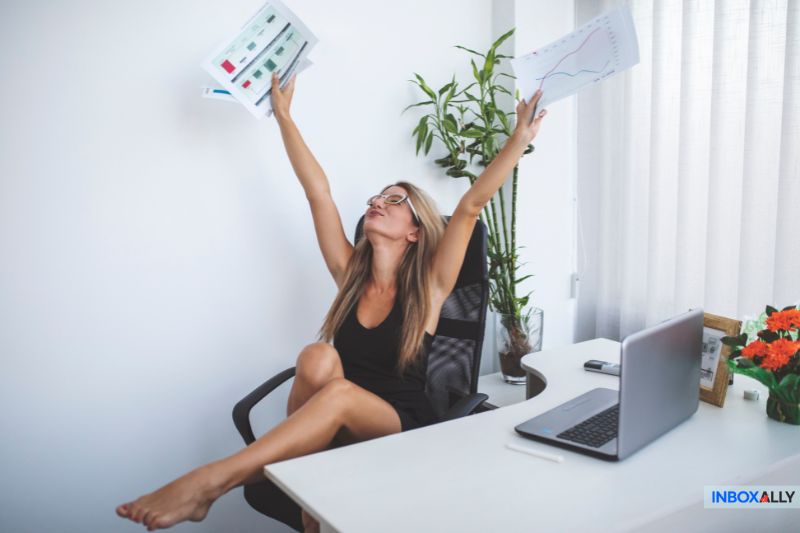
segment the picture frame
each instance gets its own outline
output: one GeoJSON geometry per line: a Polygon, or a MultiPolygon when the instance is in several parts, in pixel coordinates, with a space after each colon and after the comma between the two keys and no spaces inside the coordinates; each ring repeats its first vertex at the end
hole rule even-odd
{"type": "Polygon", "coordinates": [[[701,365],[700,400],[723,408],[729,380],[729,372],[727,363],[732,347],[723,344],[720,339],[725,336],[739,336],[741,329],[742,321],[708,313],[704,313],[703,347],[701,365]]]}

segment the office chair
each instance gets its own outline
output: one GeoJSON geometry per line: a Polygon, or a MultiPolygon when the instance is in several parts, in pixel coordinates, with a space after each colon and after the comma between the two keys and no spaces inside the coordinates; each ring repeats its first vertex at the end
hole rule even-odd
{"type": "MultiPolygon", "coordinates": [[[[487,258],[487,230],[485,224],[478,220],[470,240],[463,264],[454,289],[443,305],[428,362],[426,390],[439,421],[450,420],[478,412],[488,396],[477,392],[481,356],[489,292],[487,258]]],[[[254,509],[299,531],[303,531],[300,507],[270,480],[244,486],[244,498],[254,509]]],[[[294,366],[279,373],[261,385],[236,404],[233,410],[234,424],[247,445],[255,441],[248,414],[255,405],[280,385],[296,374],[294,366]]],[[[361,239],[364,218],[362,215],[355,232],[355,242],[361,239]]],[[[447,222],[451,217],[444,217],[447,222]]]]}

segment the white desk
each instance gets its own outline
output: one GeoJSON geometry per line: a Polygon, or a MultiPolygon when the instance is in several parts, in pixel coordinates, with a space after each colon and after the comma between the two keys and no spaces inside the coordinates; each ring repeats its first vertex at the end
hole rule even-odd
{"type": "Polygon", "coordinates": [[[526,400],[526,389],[525,384],[512,384],[506,383],[502,377],[501,371],[496,373],[484,375],[479,377],[478,386],[478,392],[487,394],[489,398],[487,402],[493,406],[498,407],[506,406],[522,402],[526,400]]]}
{"type": "Polygon", "coordinates": [[[322,531],[361,532],[415,532],[646,531],[789,531],[796,528],[800,514],[793,510],[703,510],[703,485],[750,484],[800,484],[800,428],[767,419],[765,412],[766,389],[753,380],[737,375],[723,409],[702,402],[694,417],[622,462],[608,462],[526,439],[516,434],[514,426],[595,386],[617,388],[617,377],[583,371],[582,362],[592,358],[618,362],[619,343],[604,338],[526,356],[523,365],[544,375],[549,383],[543,392],[532,399],[463,418],[266,466],[265,474],[322,523],[322,531]],[[504,448],[509,442],[564,456],[564,463],[551,462],[504,448]],[[762,398],[756,402],[742,400],[742,388],[758,388],[762,398]]]}

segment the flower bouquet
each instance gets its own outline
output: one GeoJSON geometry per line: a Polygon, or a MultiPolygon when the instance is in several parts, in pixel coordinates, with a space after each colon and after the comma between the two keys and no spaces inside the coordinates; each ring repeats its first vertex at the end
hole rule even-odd
{"type": "Polygon", "coordinates": [[[770,418],[791,424],[800,425],[800,339],[800,310],[794,306],[787,307],[780,311],[768,305],[765,312],[756,320],[746,322],[740,335],[735,337],[726,336],[721,339],[723,343],[731,347],[732,351],[727,364],[732,372],[746,375],[759,381],[768,388],[767,414],[770,418]]]}

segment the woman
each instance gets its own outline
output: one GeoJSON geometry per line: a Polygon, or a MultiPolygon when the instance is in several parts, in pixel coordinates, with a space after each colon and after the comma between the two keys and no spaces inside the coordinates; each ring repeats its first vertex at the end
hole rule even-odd
{"type": "MultiPolygon", "coordinates": [[[[154,492],[117,507],[117,515],[145,525],[150,530],[169,527],[184,520],[201,521],[214,501],[233,487],[264,480],[263,465],[347,444],[388,435],[435,422],[435,416],[424,392],[426,358],[445,298],[453,290],[478,214],[508,176],[539,129],[545,110],[533,118],[540,91],[527,103],[522,99],[517,106],[518,124],[502,150],[461,199],[446,227],[427,194],[405,181],[389,186],[369,199],[363,227],[364,237],[354,246],[348,242],[325,175],[292,122],[289,110],[295,83],[294,76],[283,90],[273,73],[271,101],[289,158],[309,201],[321,252],[339,290],[321,329],[320,341],[303,349],[297,358],[296,374],[288,400],[286,419],[246,448],[230,456],[195,469],[154,492]]],[[[307,532],[318,530],[319,524],[303,510],[303,523],[307,532]]]]}

